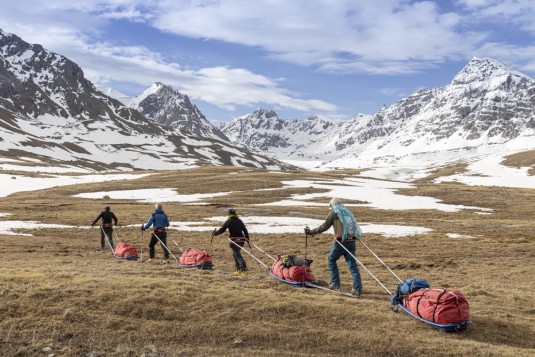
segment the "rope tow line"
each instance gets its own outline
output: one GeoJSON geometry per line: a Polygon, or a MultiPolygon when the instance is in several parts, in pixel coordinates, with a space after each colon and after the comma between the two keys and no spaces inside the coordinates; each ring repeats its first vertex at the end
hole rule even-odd
{"type": "Polygon", "coordinates": [[[336,240],[336,241],[350,256],[354,258],[359,265],[360,265],[383,287],[389,295],[393,295],[392,294],[388,288],[372,273],[371,272],[365,265],[356,258],[356,256],[351,253],[340,241],[336,240]]]}
{"type": "Polygon", "coordinates": [[[235,245],[248,254],[253,258],[259,263],[263,265],[265,268],[269,269],[269,267],[260,260],[253,254],[233,241],[229,238],[228,241],[233,244],[235,245]]]}

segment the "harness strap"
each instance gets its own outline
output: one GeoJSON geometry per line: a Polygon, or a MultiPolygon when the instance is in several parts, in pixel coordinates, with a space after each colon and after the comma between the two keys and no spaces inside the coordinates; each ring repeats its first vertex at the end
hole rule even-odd
{"type": "Polygon", "coordinates": [[[334,239],[343,243],[351,241],[356,241],[357,237],[353,235],[351,236],[346,237],[346,240],[343,241],[341,236],[334,237],[336,238],[334,239]]]}
{"type": "Polygon", "coordinates": [[[230,240],[234,242],[246,242],[247,240],[247,238],[245,237],[229,237],[230,240]]]}
{"type": "MultiPolygon", "coordinates": [[[[416,307],[416,311],[419,317],[422,318],[423,318],[419,312],[419,307],[420,301],[423,297],[425,294],[425,292],[421,294],[417,302],[416,307]]],[[[428,290],[426,289],[426,291],[430,291],[428,290]]]]}
{"type": "Polygon", "coordinates": [[[433,322],[435,322],[435,314],[439,304],[440,300],[442,297],[447,291],[445,288],[439,296],[438,295],[437,301],[434,308],[433,313],[433,322]]]}

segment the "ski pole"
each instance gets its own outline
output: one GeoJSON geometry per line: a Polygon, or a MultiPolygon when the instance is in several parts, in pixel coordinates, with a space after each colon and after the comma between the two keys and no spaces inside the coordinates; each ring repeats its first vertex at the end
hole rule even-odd
{"type": "MultiPolygon", "coordinates": [[[[141,233],[141,237],[140,254],[140,262],[142,262],[142,257],[143,247],[142,249],[144,242],[144,231],[142,228],[141,233]]],[[[143,225],[142,226],[143,228],[143,225]]]]}
{"type": "Polygon", "coordinates": [[[308,224],[305,228],[305,244],[304,259],[305,263],[304,264],[303,285],[304,288],[305,286],[307,267],[307,254],[308,236],[309,229],[308,224]]]}
{"type": "Polygon", "coordinates": [[[228,239],[229,242],[235,245],[248,254],[252,257],[259,263],[261,264],[268,269],[270,268],[266,265],[256,257],[250,252],[245,249],[230,239],[228,239]]]}
{"type": "MultiPolygon", "coordinates": [[[[215,227],[214,230],[212,232],[210,241],[207,248],[203,251],[207,252],[207,251],[211,246],[213,239],[215,235],[215,233],[217,230],[215,227]]],[[[201,269],[205,268],[204,267],[205,261],[203,261],[203,263],[201,265],[201,269]]]]}
{"type": "Polygon", "coordinates": [[[399,282],[403,282],[402,279],[400,279],[398,275],[393,272],[382,259],[373,252],[362,240],[358,239],[362,245],[363,245],[379,260],[383,266],[389,270],[399,281],[399,282]]]}
{"type": "Polygon", "coordinates": [[[340,241],[336,240],[337,243],[345,250],[350,254],[350,256],[354,258],[358,264],[360,264],[376,281],[386,290],[389,295],[393,295],[392,294],[378,278],[372,273],[371,272],[367,267],[356,258],[356,256],[351,253],[340,241]]]}

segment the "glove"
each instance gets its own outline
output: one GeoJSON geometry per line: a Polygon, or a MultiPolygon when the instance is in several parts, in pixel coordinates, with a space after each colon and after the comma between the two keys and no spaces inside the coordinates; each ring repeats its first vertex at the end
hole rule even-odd
{"type": "Polygon", "coordinates": [[[305,234],[308,235],[313,235],[311,232],[310,228],[308,227],[307,226],[304,230],[305,234]]]}
{"type": "Polygon", "coordinates": [[[144,231],[145,230],[144,225],[143,223],[141,226],[141,230],[144,231]]]}
{"type": "Polygon", "coordinates": [[[217,234],[214,233],[216,233],[216,229],[214,229],[211,234],[212,238],[213,237],[217,234]]]}

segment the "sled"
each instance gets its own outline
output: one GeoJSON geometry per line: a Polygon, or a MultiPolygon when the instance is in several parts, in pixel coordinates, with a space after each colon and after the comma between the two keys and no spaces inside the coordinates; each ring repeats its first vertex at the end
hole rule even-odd
{"type": "Polygon", "coordinates": [[[400,309],[411,316],[443,332],[461,332],[466,330],[471,323],[469,305],[463,294],[456,290],[436,289],[431,289],[429,283],[423,280],[416,278],[410,278],[399,284],[396,291],[391,297],[391,303],[393,311],[398,312],[400,309]]]}
{"type": "Polygon", "coordinates": [[[182,255],[179,259],[179,266],[183,268],[194,268],[199,269],[208,270],[212,269],[213,265],[211,256],[204,250],[198,250],[193,248],[189,248],[184,251],[182,255]]]}
{"type": "Polygon", "coordinates": [[[137,249],[133,246],[127,243],[123,242],[118,242],[113,252],[113,255],[115,259],[122,260],[138,260],[139,258],[137,249]]]}
{"type": "Polygon", "coordinates": [[[437,329],[444,332],[461,332],[466,330],[472,322],[471,320],[466,320],[460,323],[440,324],[424,319],[414,314],[409,310],[401,304],[397,304],[393,306],[393,310],[394,309],[398,308],[415,318],[437,329]]]}
{"type": "MultiPolygon", "coordinates": [[[[271,269],[269,269],[270,276],[274,278],[279,281],[283,282],[289,285],[296,287],[304,287],[302,286],[306,284],[307,283],[302,281],[300,282],[296,281],[292,281],[281,278],[277,276],[273,273],[271,269]]],[[[311,281],[311,283],[315,283],[315,281],[311,281]]]]}

